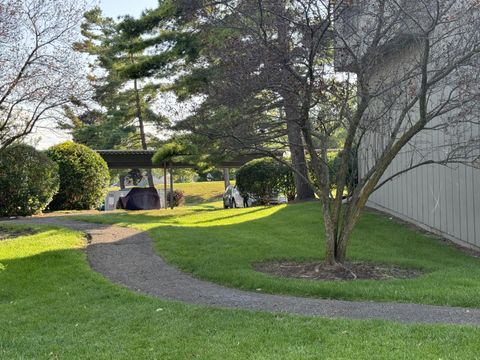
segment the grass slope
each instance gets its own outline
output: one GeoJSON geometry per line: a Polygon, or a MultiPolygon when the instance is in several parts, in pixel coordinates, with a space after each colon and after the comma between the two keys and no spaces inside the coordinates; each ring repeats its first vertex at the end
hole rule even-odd
{"type": "Polygon", "coordinates": [[[360,280],[348,282],[318,281],[280,278],[253,271],[251,264],[255,262],[286,259],[300,261],[322,260],[324,246],[320,207],[318,203],[308,203],[287,206],[209,211],[205,208],[182,208],[173,212],[158,211],[139,214],[131,213],[113,214],[97,217],[91,221],[129,225],[150,231],[159,253],[172,263],[196,276],[229,286],[272,293],[278,293],[325,298],[407,302],[472,307],[480,307],[480,260],[466,255],[456,249],[426,235],[415,231],[380,215],[368,213],[363,216],[351,240],[348,256],[350,260],[367,261],[399,265],[423,270],[425,274],[415,279],[382,281],[360,280]]]}
{"type": "Polygon", "coordinates": [[[214,182],[205,182],[183,183],[178,183],[174,185],[175,189],[183,190],[185,194],[185,204],[188,205],[204,203],[218,201],[222,200],[222,196],[224,191],[224,181],[216,181],[214,182]]]}
{"type": "Polygon", "coordinates": [[[386,322],[334,320],[215,309],[162,301],[133,293],[123,288],[111,284],[88,268],[83,250],[84,242],[77,232],[51,228],[37,228],[42,231],[36,235],[0,241],[0,262],[4,267],[0,272],[0,359],[10,359],[253,359],[476,359],[480,353],[479,328],[457,326],[403,325],[386,322]]]}
{"type": "MultiPolygon", "coordinates": [[[[202,182],[180,183],[174,183],[174,189],[182,190],[185,194],[185,205],[195,205],[203,203],[209,203],[222,200],[222,196],[224,192],[224,181],[214,181],[210,182],[202,182]]],[[[157,189],[162,190],[164,189],[163,185],[156,185],[157,189]]],[[[110,190],[112,191],[119,190],[119,187],[111,187],[110,190]]],[[[233,185],[236,182],[232,181],[233,185]]]]}

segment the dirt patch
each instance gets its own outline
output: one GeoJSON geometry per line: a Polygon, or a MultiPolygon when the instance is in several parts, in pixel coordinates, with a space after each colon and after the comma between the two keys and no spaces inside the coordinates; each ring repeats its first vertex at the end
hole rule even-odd
{"type": "Polygon", "coordinates": [[[355,262],[347,263],[342,266],[331,267],[323,263],[315,262],[302,263],[290,261],[283,261],[281,262],[271,262],[257,263],[253,264],[254,269],[261,272],[282,277],[317,280],[335,281],[356,280],[379,280],[408,279],[415,278],[423,274],[420,270],[403,268],[397,266],[371,263],[361,262],[355,262]]]}
{"type": "Polygon", "coordinates": [[[33,229],[28,228],[20,229],[14,229],[0,228],[0,241],[2,240],[6,240],[15,238],[23,236],[33,235],[33,234],[37,233],[37,231],[33,229]]]}

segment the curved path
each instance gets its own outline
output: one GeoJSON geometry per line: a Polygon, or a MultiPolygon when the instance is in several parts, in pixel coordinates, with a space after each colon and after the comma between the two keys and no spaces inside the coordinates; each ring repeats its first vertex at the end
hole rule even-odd
{"type": "Polygon", "coordinates": [[[480,309],[473,309],[401,303],[381,303],[361,301],[344,301],[317,299],[256,293],[228,288],[195,278],[169,265],[155,253],[151,239],[147,234],[136,229],[74,221],[65,216],[61,217],[44,217],[16,220],[17,223],[38,224],[61,226],[84,232],[88,235],[87,257],[92,268],[115,283],[123,285],[131,289],[163,299],[182,301],[188,303],[227,308],[233,308],[310,315],[335,318],[372,319],[389,320],[410,323],[435,323],[480,325],[480,309]]]}

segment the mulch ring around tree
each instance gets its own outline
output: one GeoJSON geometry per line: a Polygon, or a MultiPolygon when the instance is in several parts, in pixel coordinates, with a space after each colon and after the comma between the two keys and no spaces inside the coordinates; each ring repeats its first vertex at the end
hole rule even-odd
{"type": "Polygon", "coordinates": [[[0,241],[4,240],[8,240],[19,237],[24,236],[32,235],[38,232],[39,231],[29,228],[16,229],[2,228],[0,226],[0,241]]]}
{"type": "Polygon", "coordinates": [[[354,262],[346,263],[341,266],[330,266],[320,262],[311,262],[305,263],[290,261],[282,261],[278,262],[272,262],[254,263],[253,268],[258,271],[272,275],[289,278],[305,279],[325,281],[371,280],[380,280],[409,279],[416,278],[424,273],[417,269],[410,269],[392,265],[379,264],[364,262],[354,262]]]}

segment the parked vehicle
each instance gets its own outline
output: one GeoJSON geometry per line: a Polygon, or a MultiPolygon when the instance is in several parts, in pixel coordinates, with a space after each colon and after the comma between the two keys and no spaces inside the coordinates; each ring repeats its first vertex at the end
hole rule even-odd
{"type": "Polygon", "coordinates": [[[270,205],[285,204],[288,202],[287,197],[282,195],[279,195],[275,197],[271,199],[270,199],[269,203],[270,205]]]}
{"type": "MultiPolygon", "coordinates": [[[[229,185],[225,191],[223,195],[223,198],[224,208],[239,208],[244,207],[244,199],[237,188],[235,186],[229,185]]],[[[253,202],[253,199],[249,196],[247,202],[248,206],[251,206],[253,202]]]]}
{"type": "MultiPolygon", "coordinates": [[[[223,203],[225,209],[230,208],[241,208],[245,207],[245,201],[244,197],[240,194],[239,190],[235,186],[228,186],[223,195],[223,203]]],[[[270,199],[269,204],[271,205],[284,204],[288,202],[286,196],[280,195],[270,199]]],[[[247,203],[247,207],[257,204],[257,200],[250,195],[246,199],[247,203]]]]}

